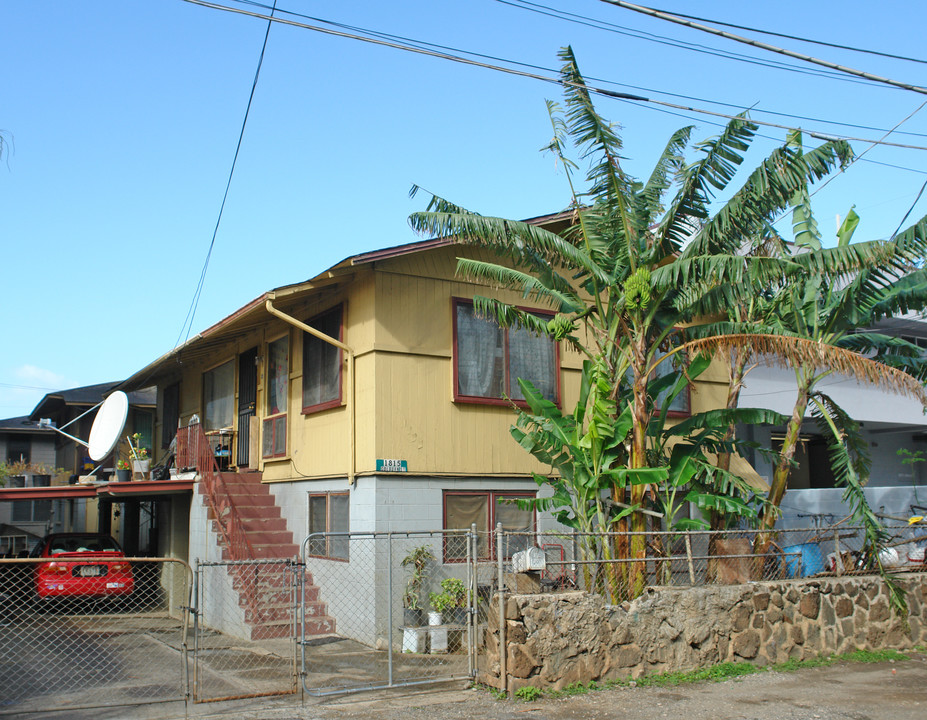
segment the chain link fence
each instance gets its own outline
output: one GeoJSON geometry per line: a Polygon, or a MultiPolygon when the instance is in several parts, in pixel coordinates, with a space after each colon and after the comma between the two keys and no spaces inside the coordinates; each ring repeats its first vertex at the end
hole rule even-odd
{"type": "MultiPolygon", "coordinates": [[[[622,533],[515,533],[500,531],[488,534],[486,541],[499,544],[493,561],[478,564],[478,585],[488,597],[501,584],[507,592],[529,593],[580,590],[600,594],[615,603],[635,597],[647,586],[694,586],[708,584],[736,584],[754,581],[772,581],[821,575],[839,575],[874,572],[875,562],[863,552],[864,532],[862,527],[836,526],[766,531],[752,530],[622,533]]],[[[889,539],[879,556],[883,566],[897,570],[908,568],[924,571],[927,527],[886,527],[889,539]]]]}
{"type": "Polygon", "coordinates": [[[304,632],[299,641],[305,691],[315,696],[435,682],[471,677],[475,663],[473,614],[476,589],[473,567],[475,534],[463,530],[401,533],[325,533],[310,535],[302,545],[306,566],[304,602],[304,632]]]}
{"type": "Polygon", "coordinates": [[[295,693],[298,688],[296,660],[296,642],[304,581],[303,567],[294,558],[235,561],[197,562],[195,572],[195,599],[193,653],[193,700],[203,702],[295,693]]]}
{"type": "Polygon", "coordinates": [[[79,560],[0,559],[0,716],[146,704],[187,700],[187,637],[191,581],[190,566],[179,560],[155,558],[102,559],[98,557],[79,560]]]}

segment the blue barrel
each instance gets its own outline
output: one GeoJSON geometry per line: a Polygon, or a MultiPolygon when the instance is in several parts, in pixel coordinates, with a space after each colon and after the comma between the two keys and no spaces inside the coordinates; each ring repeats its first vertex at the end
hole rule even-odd
{"type": "Polygon", "coordinates": [[[784,547],[787,574],[791,577],[806,577],[822,572],[826,569],[825,559],[818,543],[803,543],[784,547]]]}

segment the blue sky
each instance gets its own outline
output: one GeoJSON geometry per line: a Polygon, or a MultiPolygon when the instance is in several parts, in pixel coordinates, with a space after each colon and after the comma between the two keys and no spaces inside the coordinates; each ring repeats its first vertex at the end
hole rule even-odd
{"type": "MultiPolygon", "coordinates": [[[[218,214],[266,27],[262,20],[201,7],[180,0],[52,2],[5,0],[0,48],[0,130],[8,144],[0,165],[0,246],[3,250],[2,357],[0,361],[0,418],[29,413],[46,391],[125,378],[170,349],[185,335],[184,327],[218,214]]],[[[561,99],[550,84],[277,24],[273,26],[231,189],[192,328],[195,334],[271,288],[307,279],[351,254],[416,240],[407,223],[408,214],[423,207],[424,198],[408,199],[412,182],[484,214],[523,218],[560,210],[568,203],[568,185],[551,157],[538,151],[551,139],[544,99],[561,99]]],[[[862,138],[881,138],[883,131],[829,125],[827,119],[888,130],[918,108],[927,95],[746,64],[565,21],[493,0],[374,2],[281,0],[279,8],[350,25],[555,69],[559,47],[571,43],[585,75],[606,88],[729,113],[709,100],[815,118],[812,122],[755,113],[758,119],[862,138]]],[[[874,15],[872,3],[844,1],[753,3],[664,0],[664,9],[917,58],[927,58],[922,42],[927,10],[919,3],[887,0],[874,15]]],[[[827,237],[852,204],[863,218],[856,239],[888,237],[910,208],[927,176],[925,151],[877,146],[863,157],[907,170],[861,161],[815,196],[818,222],[827,237]]],[[[715,134],[719,120],[684,112],[686,118],[604,97],[596,102],[601,114],[623,126],[627,170],[645,177],[673,129],[695,123],[694,140],[715,134]]],[[[592,0],[538,0],[545,5],[640,31],[772,61],[783,59],[592,0]]],[[[914,84],[927,85],[927,66],[766,37],[769,42],[914,84]]],[[[917,135],[891,135],[888,140],[927,146],[927,107],[898,128],[917,135]]],[[[785,137],[783,129],[763,128],[745,166],[751,167],[785,137]]],[[[910,218],[927,214],[927,199],[920,200],[910,218]]],[[[229,6],[261,12],[262,8],[228,1],[229,6]]]]}

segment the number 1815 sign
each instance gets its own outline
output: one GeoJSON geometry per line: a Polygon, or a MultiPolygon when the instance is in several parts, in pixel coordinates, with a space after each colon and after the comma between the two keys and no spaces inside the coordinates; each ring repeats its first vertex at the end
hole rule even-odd
{"type": "Polygon", "coordinates": [[[377,459],[376,464],[377,472],[381,472],[404,473],[408,472],[407,461],[395,459],[377,459]]]}

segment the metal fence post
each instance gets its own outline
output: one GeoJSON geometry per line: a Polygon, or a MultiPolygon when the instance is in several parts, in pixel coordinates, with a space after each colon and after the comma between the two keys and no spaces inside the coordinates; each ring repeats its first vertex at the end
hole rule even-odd
{"type": "MultiPolygon", "coordinates": [[[[393,649],[392,639],[393,635],[393,591],[392,568],[392,531],[387,533],[386,541],[387,543],[387,637],[388,677],[388,685],[392,686],[394,682],[393,649]]],[[[376,554],[376,542],[374,539],[374,554],[376,554]]]]}
{"type": "Polygon", "coordinates": [[[476,634],[474,628],[477,618],[477,605],[478,599],[477,594],[476,559],[477,555],[476,548],[476,524],[472,523],[467,538],[467,569],[468,575],[467,582],[469,599],[467,613],[468,672],[471,678],[475,678],[476,672],[476,655],[475,642],[476,634]]]}
{"type": "Polygon", "coordinates": [[[835,563],[835,575],[838,577],[842,576],[844,570],[841,553],[840,546],[839,530],[835,527],[834,530],[835,563]]]}
{"type": "Polygon", "coordinates": [[[199,647],[199,642],[200,632],[199,627],[202,603],[200,595],[202,588],[202,571],[199,558],[195,558],[194,585],[192,595],[191,612],[193,616],[193,644],[192,698],[196,701],[198,694],[198,664],[197,659],[199,647]]]}
{"type": "Polygon", "coordinates": [[[497,523],[496,530],[497,562],[497,576],[499,592],[499,657],[500,677],[502,684],[502,690],[507,693],[508,686],[507,679],[507,660],[505,608],[505,592],[503,566],[503,531],[501,523],[497,523]]]}

